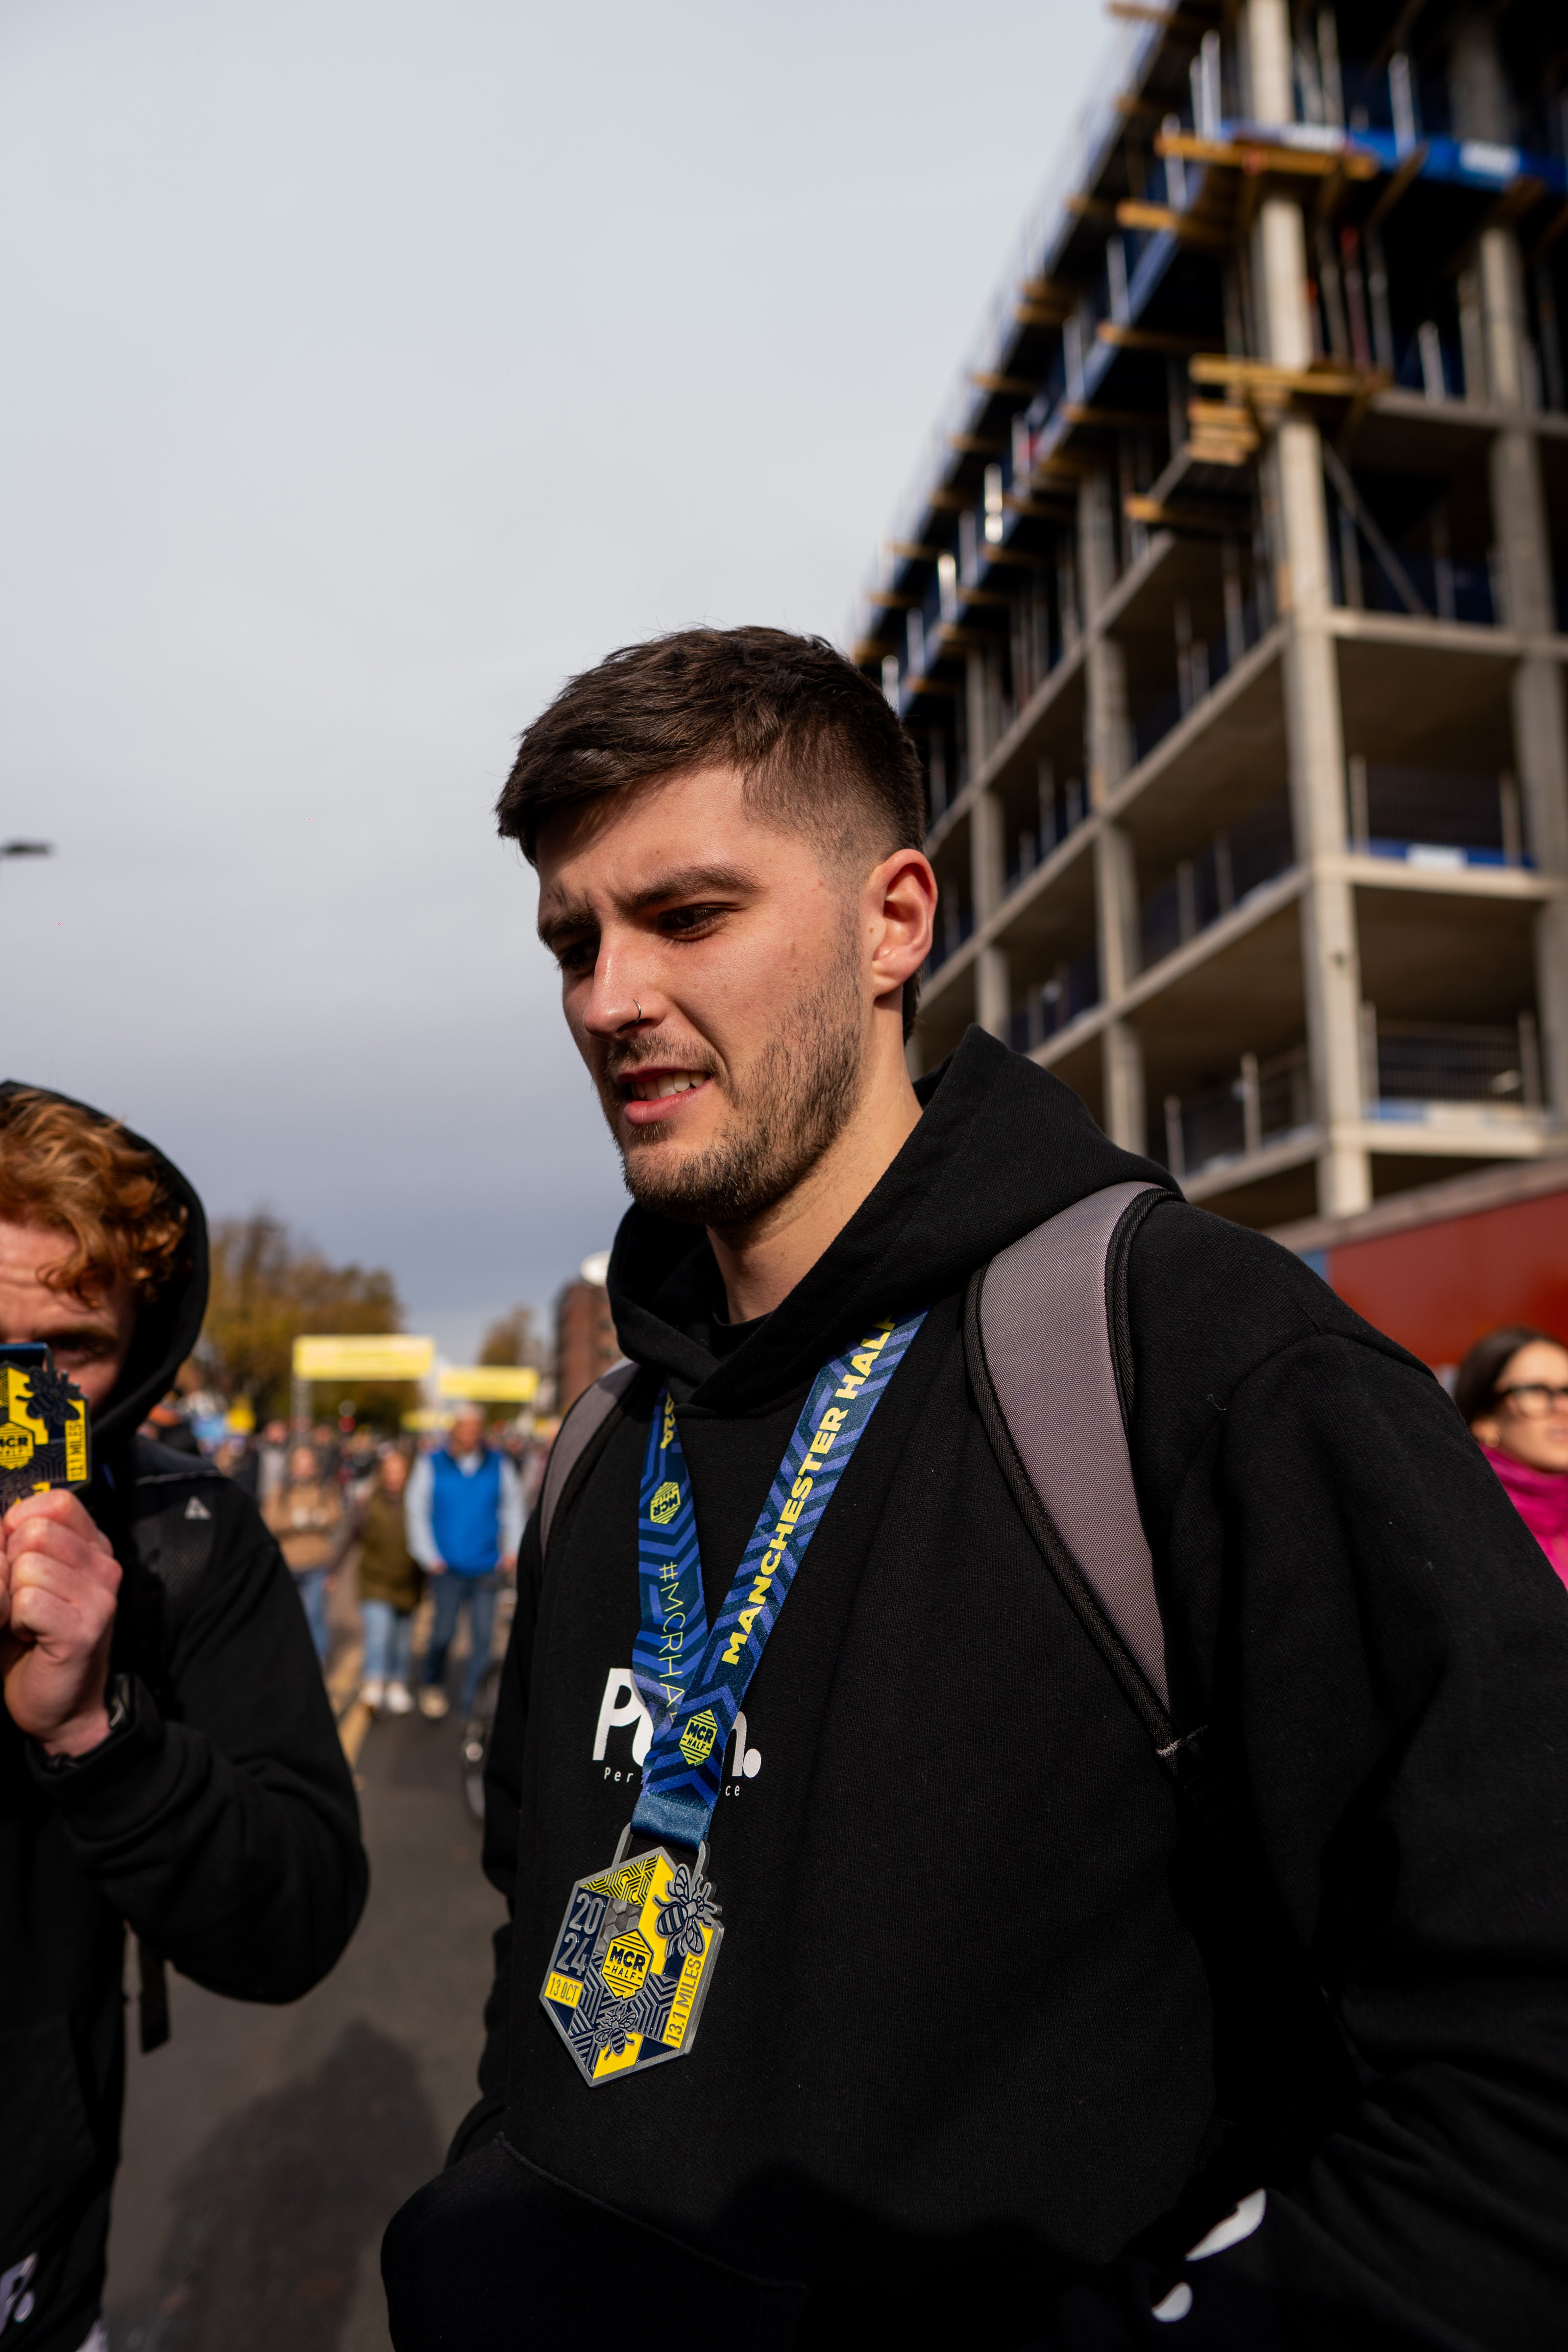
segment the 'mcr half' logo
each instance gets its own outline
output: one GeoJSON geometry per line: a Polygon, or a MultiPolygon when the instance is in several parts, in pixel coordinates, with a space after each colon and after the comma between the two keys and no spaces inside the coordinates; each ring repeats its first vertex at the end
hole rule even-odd
{"type": "Polygon", "coordinates": [[[36,1440],[31,1433],[15,1423],[8,1422],[0,1425],[0,1469],[16,1470],[24,1467],[32,1457],[36,1445],[36,1440]]]}
{"type": "Polygon", "coordinates": [[[653,1955],[651,1948],[638,1930],[633,1928],[614,1938],[608,1946],[601,1964],[601,1975],[613,1992],[622,1999],[630,1998],[640,1990],[647,1977],[653,1955]]]}
{"type": "Polygon", "coordinates": [[[682,1755],[689,1765],[694,1768],[705,1760],[711,1751],[719,1734],[719,1726],[711,1709],[705,1709],[690,1718],[682,1731],[679,1745],[682,1755]]]}
{"type": "Polygon", "coordinates": [[[661,1528],[673,1518],[680,1505],[680,1489],[676,1482],[668,1479],[658,1489],[649,1506],[649,1517],[661,1528]]]}

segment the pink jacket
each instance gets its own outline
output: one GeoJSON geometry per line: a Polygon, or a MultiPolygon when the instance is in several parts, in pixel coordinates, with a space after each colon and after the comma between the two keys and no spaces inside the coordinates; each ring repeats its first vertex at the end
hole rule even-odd
{"type": "Polygon", "coordinates": [[[1552,1473],[1531,1467],[1511,1455],[1482,1444],[1482,1451],[1501,1481],[1514,1505],[1561,1579],[1568,1585],[1568,1473],[1552,1473]]]}

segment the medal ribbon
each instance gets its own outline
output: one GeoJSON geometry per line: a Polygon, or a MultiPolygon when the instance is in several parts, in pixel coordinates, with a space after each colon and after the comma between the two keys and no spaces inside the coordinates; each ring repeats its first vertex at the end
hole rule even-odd
{"type": "Polygon", "coordinates": [[[868,1337],[817,1374],[710,1635],[708,1628],[692,1489],[668,1391],[661,1392],[649,1430],[639,1504],[638,1563],[641,1624],[634,1652],[634,1676],[655,1725],[633,1830],[697,1847],[704,1841],[721,1788],[724,1758],[745,1693],[812,1537],[886,1388],[923,1319],[923,1311],[900,1323],[878,1322],[868,1337]]]}

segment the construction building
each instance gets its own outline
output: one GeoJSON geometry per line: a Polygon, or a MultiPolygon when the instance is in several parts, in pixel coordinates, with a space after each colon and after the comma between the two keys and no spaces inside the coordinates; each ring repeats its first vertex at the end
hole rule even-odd
{"type": "Polygon", "coordinates": [[[563,1416],[580,1395],[621,1357],[605,1279],[607,1269],[607,1252],[584,1259],[577,1277],[563,1286],[555,1303],[554,1412],[563,1416]]]}
{"type": "Polygon", "coordinates": [[[1182,0],[1179,8],[1117,5],[1124,53],[1037,223],[857,621],[857,654],[914,731],[926,765],[941,911],[913,1051],[930,1067],[976,1021],[1068,1080],[1115,1140],[1163,1160],[1194,1200],[1255,1226],[1361,1213],[1390,1193],[1563,1150],[1568,1139],[1568,391],[1567,16],[1560,5],[1182,0]]]}

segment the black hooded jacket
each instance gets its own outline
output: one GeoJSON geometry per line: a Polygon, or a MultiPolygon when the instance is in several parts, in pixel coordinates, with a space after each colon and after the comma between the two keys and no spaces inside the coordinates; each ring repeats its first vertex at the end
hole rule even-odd
{"type": "Polygon", "coordinates": [[[500,1940],[481,2089],[445,2173],[395,2221],[384,2254],[398,2352],[512,2345],[520,2311],[599,2345],[656,2309],[676,2336],[761,2345],[1350,2347],[1546,2352],[1568,2338],[1568,1600],[1435,1380],[1275,1244],[1182,1203],[1163,1172],[1111,1147],[1065,1086],[975,1031],[921,1090],[925,1115],[888,1173],[816,1266],[764,1322],[729,1332],[707,1241],[635,1208],[622,1224],[609,1276],[616,1328],[644,1376],[556,1517],[546,1564],[530,1530],[490,1768],[486,1867],[514,1909],[500,1940]],[[825,1514],[745,1698],[745,1768],[731,1748],[709,1855],[725,1938],[691,2054],[626,2082],[585,2086],[538,1998],[572,1882],[611,1859],[639,1786],[626,1675],[637,1622],[636,1514],[646,1426],[668,1381],[693,1484],[711,1622],[815,1372],[871,1319],[930,1309],[825,1514]],[[1177,1713],[1226,1735],[1231,1809],[1195,1830],[1143,1729],[1037,1550],[994,1454],[966,1376],[961,1310],[972,1270],[1074,1198],[1134,1177],[1171,1191],[1136,1229],[1127,1270],[1134,1473],[1157,1567],[1177,1713]],[[1186,2256],[1257,2189],[1217,2252],[1186,2256]]]}
{"type": "Polygon", "coordinates": [[[367,1882],[354,1795],[293,1583],[251,1500],[204,1462],[140,1440],[137,1429],[197,1342],[209,1278],[205,1222],[199,1200],[177,1169],[155,1155],[189,1216],[186,1269],[141,1316],[122,1377],[93,1426],[93,1481],[83,1500],[113,1545],[122,1573],[110,1664],[125,1704],[123,1720],[79,1761],[52,1761],[0,1711],[0,2343],[38,2352],[77,2352],[99,2307],[124,2071],[121,1976],[125,1927],[189,1978],[228,1997],[281,2003],[305,1993],[337,1960],[361,1913],[367,1882]]]}

